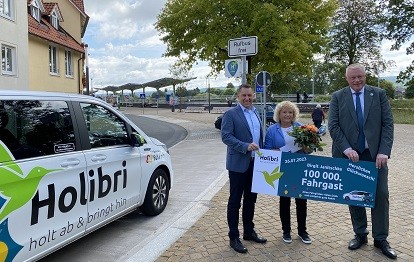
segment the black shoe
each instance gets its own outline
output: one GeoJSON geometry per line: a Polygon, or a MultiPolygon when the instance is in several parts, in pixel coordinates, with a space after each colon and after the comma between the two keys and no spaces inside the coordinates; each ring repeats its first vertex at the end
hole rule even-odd
{"type": "Polygon", "coordinates": [[[306,232],[302,232],[298,233],[298,235],[302,241],[303,243],[307,244],[311,244],[312,241],[309,236],[307,232],[305,231],[306,232]]]}
{"type": "Polygon", "coordinates": [[[253,241],[257,243],[266,243],[267,241],[267,239],[261,236],[254,231],[252,233],[248,235],[244,234],[243,238],[244,240],[253,241]]]}
{"type": "Polygon", "coordinates": [[[397,254],[396,253],[390,246],[387,240],[374,240],[374,246],[380,249],[384,255],[388,257],[388,258],[395,259],[397,258],[397,254]]]}
{"type": "Polygon", "coordinates": [[[354,250],[359,249],[362,245],[367,243],[368,241],[367,237],[366,235],[362,235],[356,234],[358,235],[355,235],[354,239],[352,239],[349,243],[348,247],[350,250],[354,250]]]}
{"type": "Polygon", "coordinates": [[[288,233],[283,233],[283,237],[282,237],[284,242],[287,243],[291,243],[292,241],[291,235],[290,232],[286,232],[288,233]]]}
{"type": "Polygon", "coordinates": [[[230,247],[232,247],[236,252],[241,253],[245,253],[247,252],[247,248],[242,244],[239,238],[234,238],[236,239],[230,239],[230,247]]]}

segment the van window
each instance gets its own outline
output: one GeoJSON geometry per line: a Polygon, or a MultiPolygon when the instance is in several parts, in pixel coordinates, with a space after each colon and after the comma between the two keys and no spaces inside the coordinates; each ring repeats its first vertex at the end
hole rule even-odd
{"type": "Polygon", "coordinates": [[[87,126],[89,139],[91,148],[96,148],[108,146],[121,145],[129,144],[129,140],[127,130],[124,121],[110,111],[99,105],[85,103],[81,103],[81,107],[83,112],[85,121],[87,126]]]}
{"type": "Polygon", "coordinates": [[[13,155],[16,160],[39,156],[50,155],[67,152],[75,151],[75,136],[71,117],[67,103],[63,101],[18,100],[4,100],[0,102],[0,139],[13,155]]]}

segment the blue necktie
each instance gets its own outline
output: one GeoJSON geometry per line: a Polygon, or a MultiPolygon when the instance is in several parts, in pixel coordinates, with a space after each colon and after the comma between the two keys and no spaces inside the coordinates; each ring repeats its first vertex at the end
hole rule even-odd
{"type": "Polygon", "coordinates": [[[361,92],[357,92],[355,93],[356,97],[356,112],[358,124],[359,134],[358,133],[357,147],[357,151],[361,153],[365,150],[365,137],[363,129],[364,121],[364,119],[361,105],[360,96],[361,92]]]}

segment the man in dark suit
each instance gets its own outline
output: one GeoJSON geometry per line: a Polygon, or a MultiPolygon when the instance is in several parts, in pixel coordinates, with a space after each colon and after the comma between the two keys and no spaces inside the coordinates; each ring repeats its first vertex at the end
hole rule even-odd
{"type": "Polygon", "coordinates": [[[256,110],[252,104],[254,97],[254,93],[251,85],[243,84],[237,90],[238,105],[225,112],[222,119],[221,134],[223,143],[227,144],[227,150],[226,167],[229,171],[230,193],[227,209],[227,218],[229,229],[230,246],[236,251],[240,253],[247,253],[247,248],[240,242],[238,229],[239,219],[239,210],[241,206],[241,200],[243,195],[243,208],[242,212],[243,228],[243,239],[260,243],[265,243],[267,240],[255,232],[253,222],[255,203],[257,198],[257,194],[251,192],[255,151],[263,147],[263,133],[261,121],[256,110]]]}
{"type": "MultiPolygon", "coordinates": [[[[354,162],[361,160],[375,162],[378,169],[378,175],[375,207],[371,209],[372,233],[374,240],[374,246],[380,249],[384,255],[393,259],[397,258],[397,254],[390,246],[387,240],[389,232],[389,206],[388,173],[387,162],[390,156],[393,142],[393,135],[394,131],[393,120],[390,104],[387,98],[385,90],[365,84],[366,77],[364,67],[359,64],[350,64],[346,70],[346,79],[349,86],[333,93],[329,109],[329,117],[328,128],[333,141],[332,150],[333,157],[340,157],[347,158],[354,162]]],[[[368,241],[367,218],[365,207],[349,206],[350,213],[355,237],[349,242],[348,249],[353,250],[358,249],[368,241]]]]}

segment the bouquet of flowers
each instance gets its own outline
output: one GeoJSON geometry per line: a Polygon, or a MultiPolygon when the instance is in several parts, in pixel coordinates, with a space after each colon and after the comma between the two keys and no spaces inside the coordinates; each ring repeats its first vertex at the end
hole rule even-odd
{"type": "Polygon", "coordinates": [[[301,126],[294,126],[292,131],[288,133],[290,134],[289,135],[295,138],[295,144],[299,145],[306,152],[319,151],[323,151],[322,147],[326,145],[327,144],[321,143],[322,139],[319,133],[318,132],[318,128],[314,125],[303,125],[301,126]]]}

